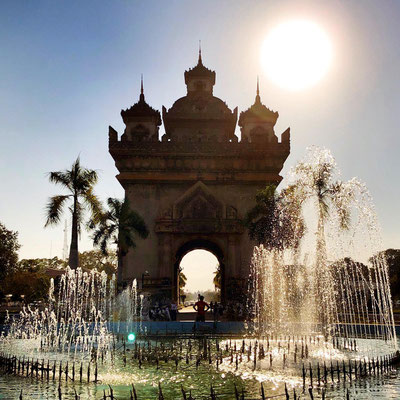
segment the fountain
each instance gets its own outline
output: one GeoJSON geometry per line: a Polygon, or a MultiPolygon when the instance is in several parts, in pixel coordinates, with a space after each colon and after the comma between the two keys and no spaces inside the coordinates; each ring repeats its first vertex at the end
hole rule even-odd
{"type": "Polygon", "coordinates": [[[2,332],[2,347],[13,346],[20,340],[32,351],[39,352],[56,352],[85,357],[89,354],[98,356],[109,349],[113,341],[112,329],[117,333],[128,333],[132,331],[140,331],[139,305],[136,280],[117,296],[115,275],[109,280],[105,272],[100,273],[95,269],[85,273],[82,269],[73,270],[67,268],[56,289],[52,278],[47,303],[43,310],[33,309],[29,306],[23,308],[18,317],[11,320],[8,316],[5,322],[9,329],[2,332]]]}
{"type": "Polygon", "coordinates": [[[138,293],[135,281],[121,293],[116,295],[115,277],[109,280],[104,273],[67,270],[56,288],[52,281],[48,303],[44,310],[24,309],[18,318],[8,322],[8,329],[3,332],[0,341],[0,365],[12,374],[56,381],[75,382],[75,362],[79,368],[79,382],[82,394],[87,388],[87,398],[93,398],[108,385],[131,385],[117,398],[137,398],[137,387],[145,393],[143,398],[189,398],[190,389],[213,400],[219,390],[221,399],[241,399],[240,385],[248,397],[260,394],[259,382],[264,382],[261,386],[261,398],[265,398],[265,390],[278,390],[289,399],[288,390],[299,391],[318,389],[324,394],[329,382],[333,385],[369,376],[383,376],[391,372],[393,363],[397,361],[397,347],[386,261],[380,258],[367,258],[380,251],[380,235],[372,203],[366,187],[356,179],[342,181],[330,151],[312,148],[305,159],[294,168],[290,175],[290,184],[278,196],[271,242],[255,247],[251,267],[249,302],[253,317],[248,321],[248,335],[228,338],[207,335],[166,338],[148,338],[142,324],[147,299],[138,293]],[[174,382],[166,389],[160,388],[163,381],[174,382]],[[184,390],[187,380],[196,382],[184,390]]]}
{"type": "Polygon", "coordinates": [[[287,218],[288,212],[293,224],[293,243],[279,248],[256,247],[251,265],[254,287],[254,298],[255,329],[259,334],[298,335],[322,334],[326,341],[336,337],[382,339],[396,347],[396,340],[386,260],[373,258],[362,263],[353,260],[358,257],[371,256],[380,250],[380,235],[370,196],[365,186],[356,179],[345,182],[341,181],[335,162],[329,151],[312,147],[304,161],[300,162],[290,174],[290,185],[283,190],[277,209],[277,219],[287,218]],[[304,232],[304,237],[299,245],[298,237],[304,232]]]}

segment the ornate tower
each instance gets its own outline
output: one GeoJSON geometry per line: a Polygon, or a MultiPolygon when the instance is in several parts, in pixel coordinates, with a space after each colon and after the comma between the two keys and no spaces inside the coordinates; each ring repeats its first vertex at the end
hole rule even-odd
{"type": "Polygon", "coordinates": [[[255,104],[240,115],[239,124],[242,132],[240,142],[234,133],[237,121],[237,107],[232,111],[223,101],[212,94],[217,74],[204,66],[200,51],[197,66],[184,72],[187,94],[178,100],[168,110],[162,106],[162,114],[165,131],[160,142],[157,130],[161,123],[159,112],[150,107],[144,100],[143,89],[138,103],[121,113],[127,128],[119,140],[117,132],[111,127],[109,133],[109,150],[119,171],[117,178],[123,187],[132,207],[143,216],[150,231],[149,238],[138,242],[137,247],[124,258],[118,280],[122,286],[136,278],[144,290],[176,299],[178,294],[178,269],[181,260],[186,253],[194,249],[206,249],[216,255],[221,266],[222,284],[221,296],[223,301],[238,298],[246,292],[249,265],[254,245],[250,240],[241,222],[241,218],[254,203],[255,193],[269,183],[278,184],[282,179],[279,173],[290,151],[289,130],[284,133],[280,143],[273,129],[278,115],[261,104],[258,89],[255,104]]]}
{"type": "Polygon", "coordinates": [[[161,125],[161,119],[160,112],[155,110],[146,103],[144,94],[143,83],[143,76],[141,82],[141,92],[138,102],[128,109],[121,111],[121,115],[126,127],[121,139],[123,141],[158,141],[159,126],[161,125]]]}
{"type": "MultiPolygon", "coordinates": [[[[243,112],[241,112],[238,125],[241,129],[241,141],[244,142],[257,143],[266,145],[267,143],[274,144],[278,144],[278,138],[274,131],[274,127],[279,116],[278,112],[274,112],[261,103],[261,100],[259,92],[259,82],[257,78],[257,86],[255,102],[250,108],[243,112]]],[[[289,144],[290,136],[290,127],[282,135],[282,142],[289,144]]]]}

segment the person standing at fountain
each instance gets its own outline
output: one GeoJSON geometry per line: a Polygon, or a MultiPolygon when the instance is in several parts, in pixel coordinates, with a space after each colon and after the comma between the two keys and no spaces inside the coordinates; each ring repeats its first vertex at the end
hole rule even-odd
{"type": "Polygon", "coordinates": [[[197,313],[196,318],[196,322],[205,322],[205,314],[210,308],[209,304],[204,301],[204,297],[205,296],[199,295],[199,301],[196,302],[193,307],[194,309],[197,313]]]}
{"type": "Polygon", "coordinates": [[[174,302],[172,302],[170,306],[170,313],[171,319],[172,321],[176,321],[177,319],[178,308],[176,303],[174,302]]]}
{"type": "Polygon", "coordinates": [[[215,302],[212,309],[214,320],[215,323],[218,319],[219,313],[220,309],[219,311],[220,305],[216,302],[215,302]]]}

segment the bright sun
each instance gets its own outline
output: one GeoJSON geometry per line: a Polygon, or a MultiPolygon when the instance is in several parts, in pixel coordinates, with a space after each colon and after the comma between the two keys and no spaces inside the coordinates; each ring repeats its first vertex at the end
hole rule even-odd
{"type": "Polygon", "coordinates": [[[272,30],[268,35],[262,47],[261,60],[264,70],[269,78],[280,87],[291,90],[300,90],[315,85],[326,73],[331,63],[332,57],[332,46],[328,37],[320,27],[311,21],[301,20],[295,20],[283,23],[272,30]]]}

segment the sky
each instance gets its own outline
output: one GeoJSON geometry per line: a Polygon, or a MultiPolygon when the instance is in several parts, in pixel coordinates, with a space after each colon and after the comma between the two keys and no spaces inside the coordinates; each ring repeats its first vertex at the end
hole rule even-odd
{"type": "Polygon", "coordinates": [[[213,280],[219,264],[218,259],[210,252],[205,250],[197,249],[186,254],[182,259],[180,266],[187,279],[184,289],[186,293],[195,293],[208,290],[214,291],[215,287],[213,283],[213,280]]]}
{"type": "MultiPolygon", "coordinates": [[[[0,220],[8,228],[19,232],[20,258],[61,256],[64,242],[63,223],[58,227],[44,229],[46,202],[49,196],[60,193],[60,188],[48,183],[47,172],[69,168],[79,154],[83,166],[98,170],[101,179],[95,189],[100,198],[123,197],[123,190],[115,178],[117,171],[108,150],[108,125],[122,133],[124,126],[119,112],[138,101],[141,73],[143,73],[146,99],[153,108],[170,107],[174,101],[186,93],[183,72],[196,64],[199,39],[202,44],[203,63],[217,73],[214,94],[226,101],[230,108],[246,109],[254,102],[256,78],[259,74],[262,102],[280,114],[275,130],[278,135],[291,126],[291,153],[281,174],[285,177],[290,168],[303,157],[308,146],[317,145],[329,148],[335,157],[345,180],[355,176],[366,183],[374,199],[383,234],[383,248],[400,248],[399,173],[400,169],[398,119],[400,107],[400,23],[400,2],[394,0],[300,1],[152,1],[117,0],[113,1],[27,1],[3,0],[0,4],[0,177],[1,184],[0,220]],[[298,18],[314,21],[326,32],[333,46],[333,62],[326,76],[316,86],[295,92],[283,89],[268,80],[262,67],[260,52],[265,37],[272,28],[285,21],[298,18]]],[[[93,248],[85,232],[80,243],[80,251],[93,248]]]]}

